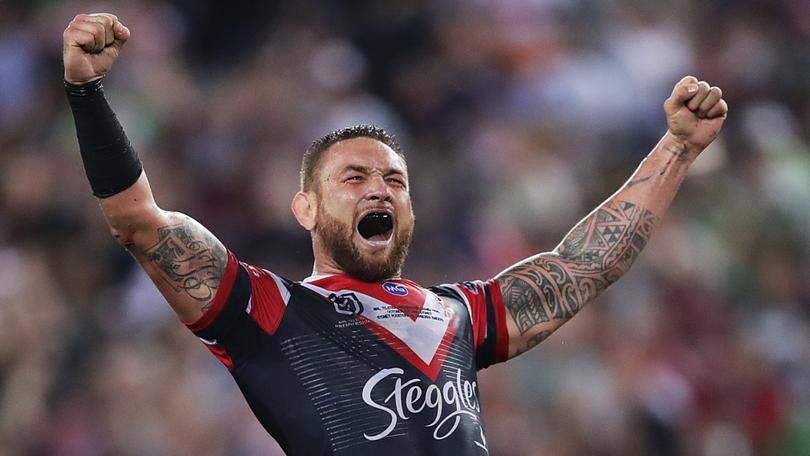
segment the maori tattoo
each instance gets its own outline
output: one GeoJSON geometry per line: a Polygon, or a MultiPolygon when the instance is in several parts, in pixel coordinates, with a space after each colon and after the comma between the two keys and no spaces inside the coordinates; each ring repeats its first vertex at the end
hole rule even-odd
{"type": "Polygon", "coordinates": [[[498,277],[506,307],[514,319],[522,336],[539,324],[558,321],[550,330],[544,330],[527,338],[527,347],[518,349],[519,354],[544,340],[558,326],[575,315],[583,305],[593,299],[628,270],[646,244],[659,218],[649,211],[632,203],[621,201],[608,201],[574,227],[554,252],[537,255],[507,271],[498,277]]]}
{"type": "Polygon", "coordinates": [[[208,232],[191,221],[158,228],[158,242],[146,251],[147,259],[156,265],[165,280],[175,291],[184,293],[196,300],[204,303],[203,312],[206,311],[219,285],[227,264],[227,253],[223,245],[208,232]]]}

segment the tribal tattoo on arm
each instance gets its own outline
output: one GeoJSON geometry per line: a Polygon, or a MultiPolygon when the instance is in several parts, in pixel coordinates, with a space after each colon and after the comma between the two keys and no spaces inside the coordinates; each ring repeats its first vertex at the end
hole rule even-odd
{"type": "Polygon", "coordinates": [[[644,208],[626,201],[611,200],[599,207],[570,231],[562,242],[554,251],[537,255],[503,272],[496,278],[500,286],[505,307],[513,318],[519,333],[518,341],[510,341],[510,356],[515,356],[537,345],[627,271],[645,246],[659,218],[644,208]]]}
{"type": "Polygon", "coordinates": [[[208,310],[226,269],[228,254],[223,244],[197,222],[183,215],[180,223],[157,228],[158,242],[145,251],[145,261],[151,264],[159,273],[160,277],[181,299],[199,303],[202,313],[208,310]]]}

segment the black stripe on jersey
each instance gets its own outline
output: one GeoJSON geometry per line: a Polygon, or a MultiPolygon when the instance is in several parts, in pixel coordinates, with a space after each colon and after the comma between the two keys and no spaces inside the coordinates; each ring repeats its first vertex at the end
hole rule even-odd
{"type": "Polygon", "coordinates": [[[485,296],[487,320],[486,326],[486,330],[483,343],[478,349],[476,353],[476,365],[478,370],[486,368],[495,363],[496,359],[497,326],[493,301],[489,287],[482,287],[485,296]]]}
{"type": "Polygon", "coordinates": [[[219,314],[211,324],[207,327],[193,333],[198,337],[213,342],[220,338],[226,337],[230,330],[239,319],[248,317],[246,310],[247,304],[251,296],[251,281],[248,273],[242,265],[238,264],[233,286],[230,293],[219,314]]]}

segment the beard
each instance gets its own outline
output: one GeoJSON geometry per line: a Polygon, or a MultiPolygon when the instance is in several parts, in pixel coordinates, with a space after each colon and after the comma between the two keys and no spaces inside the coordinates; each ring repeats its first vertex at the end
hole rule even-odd
{"type": "Polygon", "coordinates": [[[340,269],[347,274],[365,282],[378,282],[399,275],[407,255],[413,232],[413,226],[397,229],[392,233],[391,246],[387,253],[372,256],[362,254],[353,241],[354,228],[342,222],[319,207],[318,212],[318,222],[314,233],[319,236],[325,248],[340,269]]]}

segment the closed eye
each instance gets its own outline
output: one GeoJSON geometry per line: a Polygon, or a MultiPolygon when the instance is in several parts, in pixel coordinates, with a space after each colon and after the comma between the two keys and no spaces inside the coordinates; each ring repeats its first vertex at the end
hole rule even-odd
{"type": "Polygon", "coordinates": [[[387,180],[388,182],[399,186],[404,187],[406,186],[405,182],[403,179],[395,178],[388,178],[387,180]]]}
{"type": "Polygon", "coordinates": [[[345,179],[345,182],[360,182],[364,180],[364,176],[360,175],[352,175],[345,179]]]}

